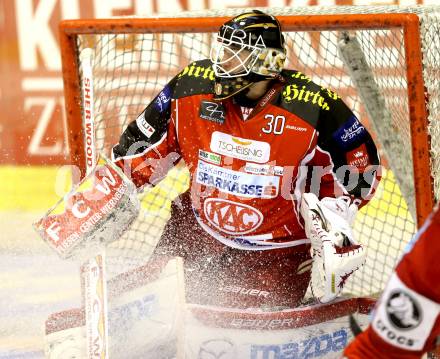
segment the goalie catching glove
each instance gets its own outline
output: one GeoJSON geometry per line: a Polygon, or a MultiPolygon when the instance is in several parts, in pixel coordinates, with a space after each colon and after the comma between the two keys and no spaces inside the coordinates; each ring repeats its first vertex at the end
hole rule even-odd
{"type": "Polygon", "coordinates": [[[323,303],[333,300],[340,294],[347,278],[365,262],[365,253],[362,246],[355,240],[350,226],[353,221],[357,211],[357,206],[349,203],[342,198],[324,198],[320,201],[313,193],[305,193],[302,198],[301,209],[301,214],[305,222],[305,229],[307,237],[311,240],[311,253],[313,259],[311,281],[311,289],[314,297],[323,303]]]}

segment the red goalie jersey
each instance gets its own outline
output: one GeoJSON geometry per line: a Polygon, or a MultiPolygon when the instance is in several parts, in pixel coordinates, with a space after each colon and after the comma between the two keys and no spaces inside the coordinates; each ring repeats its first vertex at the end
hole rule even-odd
{"type": "Polygon", "coordinates": [[[407,359],[419,358],[427,351],[431,350],[438,344],[436,341],[440,334],[440,267],[438,263],[440,252],[440,207],[437,207],[413,240],[413,248],[402,259],[398,265],[376,307],[372,322],[366,331],[357,336],[355,340],[345,349],[345,357],[351,359],[372,359],[383,358],[398,359],[402,358],[407,359]]]}
{"type": "Polygon", "coordinates": [[[304,243],[305,236],[298,213],[298,207],[303,191],[312,191],[322,197],[349,196],[359,204],[364,204],[370,199],[377,183],[379,159],[376,148],[367,130],[333,91],[320,87],[300,72],[283,70],[283,82],[276,82],[255,107],[249,118],[245,118],[246,111],[231,98],[221,101],[213,101],[213,74],[210,61],[206,60],[192,64],[172,80],[122,136],[120,142],[113,150],[116,163],[122,167],[129,165],[129,174],[138,186],[154,183],[163,176],[177,158],[183,158],[191,173],[191,191],[194,213],[200,226],[218,240],[228,246],[245,250],[289,247],[304,243]],[[217,217],[217,213],[234,207],[241,220],[230,222],[217,217]],[[162,158],[159,164],[151,169],[149,159],[162,158]],[[313,175],[312,183],[305,183],[308,175],[313,175]],[[350,168],[356,172],[353,176],[348,175],[350,168]]]}
{"type": "Polygon", "coordinates": [[[310,78],[297,71],[283,70],[278,78],[273,80],[266,94],[252,107],[240,102],[236,96],[219,101],[214,99],[214,73],[210,59],[192,63],[168,83],[137,120],[130,124],[113,150],[114,160],[132,179],[138,187],[157,183],[178,160],[183,159],[190,171],[190,188],[172,208],[171,217],[156,249],[157,253],[184,257],[187,270],[189,292],[210,295],[216,305],[223,296],[219,291],[231,293],[231,300],[242,303],[252,297],[256,302],[295,306],[306,291],[310,272],[310,240],[306,238],[299,212],[302,193],[313,192],[322,197],[337,197],[343,195],[360,205],[366,203],[372,196],[379,179],[379,158],[376,147],[369,133],[337,94],[312,82],[310,78]],[[211,289],[192,287],[208,281],[211,289]]]}

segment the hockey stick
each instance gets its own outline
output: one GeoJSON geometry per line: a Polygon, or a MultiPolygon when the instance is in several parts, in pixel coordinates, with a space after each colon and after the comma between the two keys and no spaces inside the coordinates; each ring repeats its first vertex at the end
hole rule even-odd
{"type": "Polygon", "coordinates": [[[124,229],[131,223],[132,219],[137,212],[135,202],[126,199],[134,197],[129,194],[135,192],[134,185],[130,185],[121,172],[106,159],[98,161],[95,148],[93,109],[92,49],[85,49],[81,55],[82,64],[83,122],[86,135],[85,144],[87,175],[79,184],[74,183],[72,191],[51,208],[41,220],[33,225],[42,238],[64,259],[71,258],[86,261],[81,268],[81,272],[83,284],[83,300],[86,314],[87,358],[108,358],[108,344],[107,305],[104,250],[106,242],[110,242],[121,235],[122,230],[111,228],[112,223],[117,222],[112,212],[116,208],[122,207],[124,211],[128,210],[131,215],[121,217],[124,229]]]}
{"type": "Polygon", "coordinates": [[[81,276],[83,284],[83,291],[86,325],[86,358],[97,358],[108,359],[109,355],[108,332],[107,285],[105,273],[105,259],[104,255],[98,255],[91,259],[81,266],[81,276]]]}
{"type": "MultiPolygon", "coordinates": [[[[184,317],[186,308],[185,297],[183,262],[181,258],[175,257],[158,257],[141,266],[113,277],[107,283],[109,331],[109,337],[108,356],[122,358],[169,358],[184,359],[185,345],[184,317]]],[[[52,359],[65,359],[66,357],[85,358],[90,355],[86,343],[86,314],[87,308],[82,307],[51,314],[46,323],[46,332],[45,345],[46,357],[52,359]]],[[[99,337],[95,337],[96,341],[92,343],[95,350],[99,347],[99,337]]],[[[82,286],[83,293],[87,292],[88,288],[83,281],[82,286]]],[[[97,274],[97,270],[91,267],[92,271],[97,274]]]]}

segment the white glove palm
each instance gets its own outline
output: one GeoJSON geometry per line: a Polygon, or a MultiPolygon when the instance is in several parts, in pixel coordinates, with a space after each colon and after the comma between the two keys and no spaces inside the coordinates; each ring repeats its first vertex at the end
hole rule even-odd
{"type": "MultiPolygon", "coordinates": [[[[333,232],[337,237],[341,238],[340,233],[344,234],[350,242],[352,244],[359,244],[355,239],[351,226],[353,225],[358,208],[355,204],[351,204],[343,197],[336,198],[326,197],[319,201],[320,207],[324,215],[329,232],[333,232]]],[[[343,242],[334,244],[342,246],[343,242]]],[[[310,196],[309,192],[306,196],[310,196]]],[[[316,196],[314,200],[318,200],[316,196]]]]}
{"type": "Polygon", "coordinates": [[[339,295],[347,278],[365,262],[365,254],[363,248],[354,238],[350,225],[354,220],[357,210],[355,205],[351,205],[343,199],[325,198],[320,201],[313,193],[307,193],[303,195],[301,206],[301,213],[304,219],[306,235],[311,241],[311,250],[313,259],[311,287],[313,295],[321,302],[329,302],[339,295]]]}

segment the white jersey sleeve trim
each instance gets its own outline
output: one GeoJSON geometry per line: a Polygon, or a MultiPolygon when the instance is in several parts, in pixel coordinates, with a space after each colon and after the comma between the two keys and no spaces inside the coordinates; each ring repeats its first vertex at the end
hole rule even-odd
{"type": "MultiPolygon", "coordinates": [[[[315,129],[313,135],[311,138],[306,154],[300,163],[295,181],[295,187],[293,193],[291,197],[293,205],[293,210],[296,217],[300,219],[301,218],[300,213],[300,207],[302,195],[303,191],[304,193],[305,182],[308,172],[308,163],[313,159],[316,150],[316,146],[311,150],[312,145],[313,141],[317,134],[315,129]],[[295,205],[295,199],[296,201],[296,208],[295,205]]],[[[304,227],[299,219],[298,224],[303,228],[304,227]]]]}
{"type": "Polygon", "coordinates": [[[334,179],[334,181],[340,189],[345,195],[348,195],[349,194],[345,187],[342,185],[336,176],[335,172],[333,171],[335,167],[331,154],[327,151],[323,150],[321,147],[317,146],[317,150],[322,153],[326,155],[329,159],[331,168],[330,172],[327,174],[331,174],[334,179]]]}

